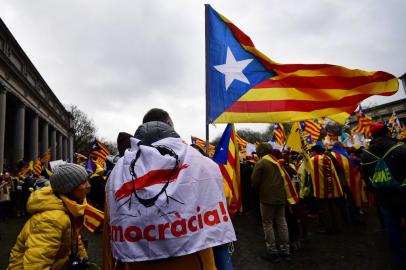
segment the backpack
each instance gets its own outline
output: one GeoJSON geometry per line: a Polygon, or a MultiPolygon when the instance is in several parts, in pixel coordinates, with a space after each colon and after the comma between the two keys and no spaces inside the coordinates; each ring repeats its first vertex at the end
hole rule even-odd
{"type": "Polygon", "coordinates": [[[397,189],[406,183],[401,183],[394,178],[391,172],[384,159],[391,151],[403,144],[399,143],[390,148],[382,157],[379,157],[364,148],[363,151],[375,157],[377,159],[373,161],[365,163],[361,163],[361,165],[370,165],[376,163],[373,175],[369,179],[373,187],[379,189],[397,189]]]}

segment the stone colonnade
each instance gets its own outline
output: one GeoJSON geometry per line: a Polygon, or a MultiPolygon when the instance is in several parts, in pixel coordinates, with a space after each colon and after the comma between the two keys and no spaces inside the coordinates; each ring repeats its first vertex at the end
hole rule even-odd
{"type": "Polygon", "coordinates": [[[0,84],[0,173],[2,173],[6,157],[9,164],[13,166],[20,160],[31,161],[41,157],[49,148],[51,153],[51,160],[57,160],[61,159],[67,161],[73,161],[73,138],[71,134],[64,134],[51,125],[47,120],[42,118],[28,107],[21,102],[11,98],[9,103],[8,95],[13,95],[8,93],[4,86],[0,84]]]}

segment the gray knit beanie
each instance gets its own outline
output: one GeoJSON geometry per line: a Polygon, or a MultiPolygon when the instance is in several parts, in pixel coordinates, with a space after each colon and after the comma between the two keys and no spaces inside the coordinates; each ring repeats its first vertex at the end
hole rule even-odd
{"type": "Polygon", "coordinates": [[[65,163],[67,164],[62,164],[53,169],[53,173],[50,178],[50,183],[52,188],[55,193],[66,194],[72,192],[75,188],[83,183],[87,180],[88,176],[86,170],[81,166],[77,164],[69,163],[65,163]]]}

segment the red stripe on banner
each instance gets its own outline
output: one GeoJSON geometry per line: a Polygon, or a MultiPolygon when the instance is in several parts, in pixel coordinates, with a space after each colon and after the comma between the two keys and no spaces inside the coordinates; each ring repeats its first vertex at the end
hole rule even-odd
{"type": "Polygon", "coordinates": [[[285,78],[281,78],[276,80],[268,79],[260,83],[254,87],[255,89],[262,88],[285,88],[289,85],[289,88],[304,88],[308,90],[310,87],[312,91],[316,91],[319,89],[338,89],[349,90],[369,83],[384,82],[394,78],[392,75],[387,73],[381,73],[377,72],[372,75],[368,76],[356,76],[352,77],[334,76],[313,76],[315,77],[296,76],[292,75],[285,78]]]}
{"type": "Polygon", "coordinates": [[[187,164],[182,164],[179,168],[175,169],[176,170],[171,169],[151,170],[146,174],[140,177],[133,181],[131,180],[123,184],[115,193],[115,197],[117,201],[123,198],[130,196],[133,191],[133,187],[135,190],[139,190],[149,186],[166,183],[167,181],[172,182],[176,180],[180,172],[184,169],[188,168],[190,166],[187,164]]]}
{"type": "Polygon", "coordinates": [[[317,110],[329,108],[346,107],[350,106],[355,107],[357,106],[358,102],[366,98],[371,95],[366,94],[354,95],[356,96],[345,97],[339,100],[325,101],[294,100],[280,100],[258,101],[237,101],[230,106],[225,112],[244,113],[250,113],[275,112],[290,111],[309,112],[317,110]]]}
{"type": "Polygon", "coordinates": [[[320,187],[319,170],[319,157],[320,156],[316,155],[314,157],[314,171],[315,177],[314,181],[315,185],[316,198],[320,198],[320,187]]]}
{"type": "Polygon", "coordinates": [[[322,69],[337,68],[341,68],[337,66],[329,64],[276,64],[274,68],[285,73],[289,73],[294,72],[300,70],[317,70],[322,69]]]}

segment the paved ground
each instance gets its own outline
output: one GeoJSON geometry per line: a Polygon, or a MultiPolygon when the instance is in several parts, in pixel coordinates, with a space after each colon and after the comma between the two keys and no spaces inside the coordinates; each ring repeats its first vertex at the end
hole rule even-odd
{"type": "MultiPolygon", "coordinates": [[[[313,219],[309,220],[309,226],[311,233],[308,239],[302,242],[302,249],[292,254],[293,259],[291,263],[282,262],[276,264],[261,260],[260,256],[264,251],[264,246],[262,229],[260,223],[255,215],[238,216],[235,220],[235,226],[237,233],[238,241],[235,245],[235,251],[233,257],[235,269],[240,270],[254,269],[259,270],[264,269],[271,270],[322,270],[327,269],[332,270],[361,269],[382,270],[391,269],[389,265],[389,256],[383,234],[380,230],[374,211],[370,209],[363,218],[367,225],[358,227],[348,226],[342,234],[333,236],[329,236],[316,233],[317,229],[317,222],[313,219]]],[[[0,221],[0,269],[5,269],[8,261],[8,253],[14,242],[25,220],[24,218],[15,218],[4,221],[0,221]]],[[[89,239],[89,253],[92,260],[99,263],[101,260],[101,234],[85,236],[89,239]]]]}
{"type": "Polygon", "coordinates": [[[327,269],[331,270],[364,269],[382,270],[391,269],[389,256],[385,240],[374,212],[372,210],[364,216],[364,220],[369,225],[361,226],[346,226],[343,233],[339,235],[326,235],[318,233],[318,224],[317,219],[308,219],[310,234],[307,240],[302,241],[302,248],[298,251],[292,252],[292,261],[289,263],[284,262],[276,263],[272,263],[265,261],[260,258],[265,249],[261,224],[255,216],[242,216],[236,219],[235,224],[238,239],[233,258],[235,269],[240,270],[254,269],[259,270],[265,269],[270,270],[322,270],[327,269]]]}

